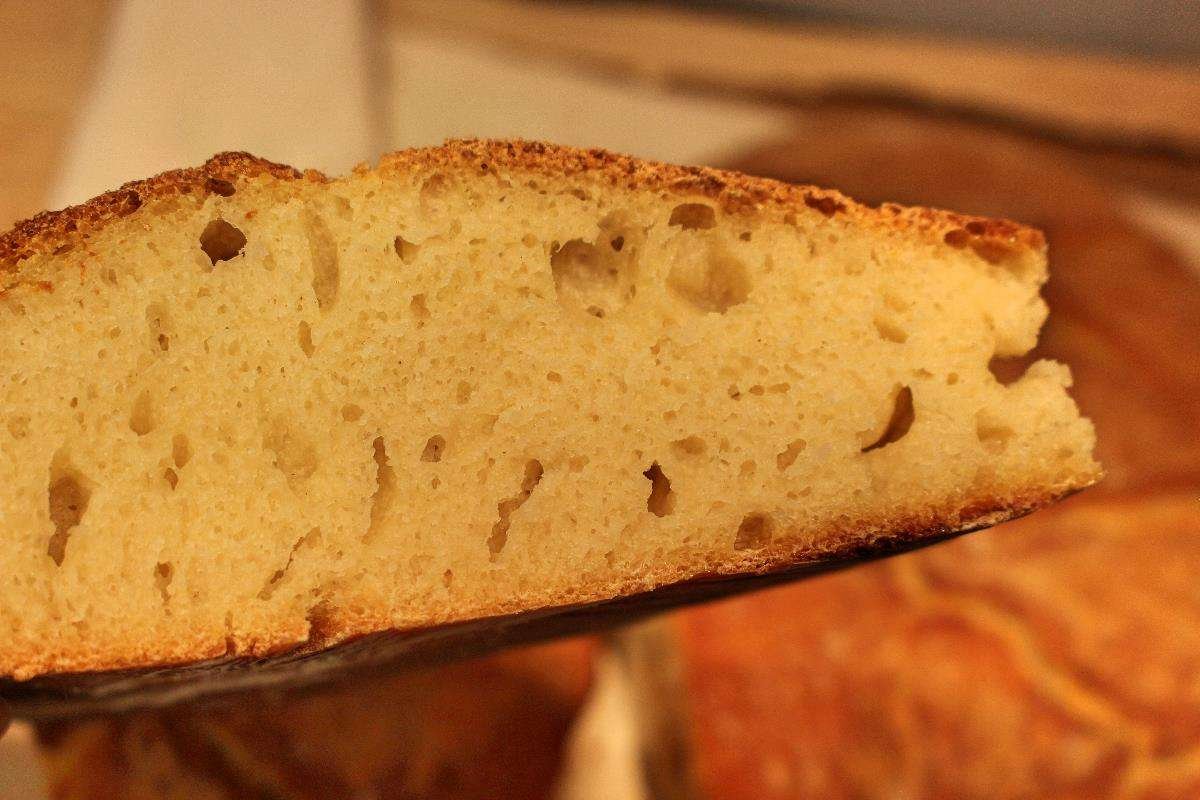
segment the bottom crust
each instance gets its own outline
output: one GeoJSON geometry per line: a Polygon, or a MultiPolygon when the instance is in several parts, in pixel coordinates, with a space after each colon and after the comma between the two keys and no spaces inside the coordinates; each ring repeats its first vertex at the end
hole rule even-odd
{"type": "Polygon", "coordinates": [[[45,675],[25,681],[0,680],[0,694],[17,718],[42,720],[120,712],[215,697],[241,690],[267,688],[301,690],[350,677],[480,655],[506,647],[622,625],[673,608],[813,576],[923,547],[1022,516],[1076,490],[1072,489],[1056,494],[974,505],[959,512],[957,525],[899,526],[885,534],[866,539],[842,537],[824,548],[786,546],[758,552],[744,569],[731,573],[727,567],[652,589],[598,601],[573,603],[419,629],[389,630],[361,634],[322,627],[305,642],[285,652],[262,657],[233,656],[168,666],[45,675]]]}

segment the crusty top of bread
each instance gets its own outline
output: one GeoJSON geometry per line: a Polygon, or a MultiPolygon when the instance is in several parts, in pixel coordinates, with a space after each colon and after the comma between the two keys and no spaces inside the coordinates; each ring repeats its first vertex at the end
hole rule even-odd
{"type": "MultiPolygon", "coordinates": [[[[996,263],[1046,249],[1041,231],[1007,220],[971,216],[943,210],[886,203],[874,208],[857,202],[836,191],[805,185],[797,185],[706,167],[685,167],[639,159],[598,149],[572,148],[539,141],[454,139],[440,146],[399,151],[382,157],[380,172],[431,167],[468,168],[484,172],[496,166],[562,177],[587,173],[620,187],[711,198],[727,213],[794,213],[802,208],[829,217],[845,214],[864,226],[900,232],[908,231],[958,247],[969,247],[987,262],[996,263]]],[[[79,205],[42,213],[19,223],[0,237],[0,287],[20,281],[2,273],[16,271],[20,261],[36,254],[68,249],[111,221],[129,215],[151,199],[199,192],[229,195],[233,183],[266,175],[276,178],[322,182],[329,179],[317,170],[301,171],[242,152],[222,152],[201,166],[165,172],[152,178],[131,182],[79,205]]]]}

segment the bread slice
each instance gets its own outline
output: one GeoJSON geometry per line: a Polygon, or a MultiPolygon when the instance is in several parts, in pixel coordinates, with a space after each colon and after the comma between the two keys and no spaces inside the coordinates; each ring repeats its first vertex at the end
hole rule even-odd
{"type": "Polygon", "coordinates": [[[0,238],[0,671],[19,680],[46,673],[132,668],[324,646],[371,631],[402,630],[624,596],[703,576],[766,572],[841,553],[993,524],[1096,481],[1092,430],[1069,399],[1066,367],[1041,361],[1008,386],[992,377],[990,359],[1027,353],[1047,312],[1037,292],[1046,275],[1042,235],[1013,223],[889,205],[872,210],[830,191],[531,142],[459,141],[386,156],[378,167],[333,180],[234,153],[116,190],[78,207],[34,217],[0,238]]]}

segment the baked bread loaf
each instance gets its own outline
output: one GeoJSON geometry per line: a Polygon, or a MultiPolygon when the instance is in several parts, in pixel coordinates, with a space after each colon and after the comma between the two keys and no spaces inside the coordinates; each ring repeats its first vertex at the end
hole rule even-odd
{"type": "Polygon", "coordinates": [[[1047,275],[1041,234],[1013,223],[889,205],[870,209],[830,191],[530,142],[462,141],[386,156],[378,167],[333,180],[234,153],[122,188],[83,205],[25,221],[0,239],[0,672],[13,677],[170,664],[230,656],[262,656],[381,630],[400,630],[622,596],[702,576],[771,571],[836,554],[987,525],[1028,511],[1098,479],[1091,428],[1067,394],[1067,368],[1041,361],[1009,386],[995,380],[988,361],[1029,351],[1047,311],[1037,292],[1047,275]]]}

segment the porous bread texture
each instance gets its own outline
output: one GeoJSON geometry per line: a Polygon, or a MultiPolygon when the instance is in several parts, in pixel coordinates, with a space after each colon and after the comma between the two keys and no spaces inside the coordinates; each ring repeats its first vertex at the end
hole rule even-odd
{"type": "Polygon", "coordinates": [[[698,576],[775,569],[885,539],[913,538],[1000,521],[1095,481],[1092,430],[1067,395],[1068,369],[1041,361],[1008,386],[991,375],[989,360],[1028,352],[1047,311],[1037,292],[1046,275],[1041,235],[1011,223],[891,206],[870,210],[832,192],[533,143],[472,141],[401,153],[333,181],[237,155],[121,189],[82,207],[33,219],[0,240],[0,673],[23,679],[49,672],[135,667],[235,655],[268,655],[297,645],[623,595],[698,576]]]}

